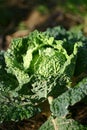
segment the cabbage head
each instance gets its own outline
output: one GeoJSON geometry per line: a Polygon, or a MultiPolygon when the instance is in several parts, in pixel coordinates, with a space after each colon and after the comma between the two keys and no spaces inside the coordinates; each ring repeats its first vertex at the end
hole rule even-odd
{"type": "Polygon", "coordinates": [[[49,95],[53,95],[55,97],[57,93],[57,96],[64,92],[67,88],[71,86],[71,79],[74,73],[76,62],[78,50],[81,45],[81,43],[75,43],[74,45],[72,54],[69,55],[64,47],[63,48],[64,41],[60,40],[55,40],[54,37],[49,37],[44,34],[44,33],[36,31],[33,31],[29,36],[21,38],[15,39],[12,42],[9,48],[5,54],[5,59],[7,70],[10,74],[11,73],[16,76],[17,79],[19,84],[15,89],[15,91],[24,95],[30,95],[32,99],[38,99],[38,100],[47,98],[49,95]]]}

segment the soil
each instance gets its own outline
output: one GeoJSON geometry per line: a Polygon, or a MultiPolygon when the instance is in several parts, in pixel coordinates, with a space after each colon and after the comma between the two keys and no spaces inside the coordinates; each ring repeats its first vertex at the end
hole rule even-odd
{"type": "Polygon", "coordinates": [[[47,119],[46,115],[42,114],[40,114],[36,116],[29,119],[18,122],[4,122],[4,123],[0,125],[0,130],[38,130],[39,128],[47,119]]]}

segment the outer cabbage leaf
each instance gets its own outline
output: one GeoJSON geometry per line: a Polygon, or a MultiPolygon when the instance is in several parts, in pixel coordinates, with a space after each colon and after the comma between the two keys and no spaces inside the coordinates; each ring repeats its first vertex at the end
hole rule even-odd
{"type": "Polygon", "coordinates": [[[74,105],[78,102],[82,100],[83,98],[87,96],[87,78],[84,79],[80,82],[73,88],[71,88],[60,96],[53,100],[53,101],[50,108],[51,108],[52,116],[53,117],[51,117],[41,126],[39,130],[45,130],[43,129],[48,130],[87,130],[87,126],[80,123],[76,121],[71,118],[67,119],[67,114],[69,114],[69,106],[73,106],[74,105]]]}
{"type": "Polygon", "coordinates": [[[54,125],[52,117],[50,117],[40,128],[39,130],[83,130],[87,130],[87,126],[85,126],[72,119],[60,118],[56,118],[54,119],[55,123],[55,127],[54,125]],[[56,129],[55,128],[56,126],[56,129]]]}
{"type": "Polygon", "coordinates": [[[76,64],[75,71],[75,76],[77,76],[84,72],[86,72],[87,66],[87,36],[86,38],[80,30],[78,33],[74,31],[75,32],[69,31],[67,31],[63,28],[58,26],[58,27],[51,28],[47,29],[47,32],[46,30],[45,35],[48,35],[48,37],[54,37],[54,39],[59,40],[65,41],[64,42],[63,47],[65,48],[68,54],[71,54],[73,51],[74,45],[77,41],[78,43],[80,42],[84,43],[83,44],[81,48],[80,47],[79,51],[76,64]]]}
{"type": "MultiPolygon", "coordinates": [[[[33,116],[39,112],[39,109],[36,107],[34,105],[30,99],[30,97],[27,97],[20,94],[20,96],[13,88],[16,86],[13,86],[14,80],[14,77],[13,80],[12,84],[9,80],[8,77],[8,74],[5,78],[7,77],[8,82],[6,82],[11,84],[8,84],[8,86],[5,85],[7,85],[6,83],[3,79],[3,84],[1,81],[0,84],[0,122],[6,121],[10,121],[12,120],[16,121],[25,119],[29,118],[33,116]]],[[[12,76],[11,79],[12,81],[12,76]]]]}
{"type": "Polygon", "coordinates": [[[50,108],[51,108],[51,110],[54,116],[61,117],[65,117],[68,113],[69,115],[69,108],[68,110],[69,106],[72,106],[76,103],[82,100],[87,94],[87,78],[84,79],[80,82],[73,88],[70,89],[64,93],[60,96],[53,100],[53,101],[50,108]]]}
{"type": "Polygon", "coordinates": [[[22,99],[17,93],[9,91],[11,92],[8,92],[7,90],[7,94],[5,89],[5,91],[1,91],[0,89],[0,123],[2,123],[4,121],[12,121],[10,120],[15,121],[17,121],[29,118],[33,116],[39,112],[39,109],[35,107],[30,103],[32,102],[27,103],[29,102],[22,100],[23,96],[22,99]]]}
{"type": "Polygon", "coordinates": [[[4,121],[9,121],[13,120],[16,121],[21,120],[32,117],[33,116],[39,112],[39,109],[33,105],[30,99],[30,97],[27,98],[26,96],[18,94],[16,90],[14,90],[19,88],[19,84],[17,78],[12,74],[7,72],[5,66],[4,56],[4,52],[0,52],[0,123],[2,123],[4,121]]]}

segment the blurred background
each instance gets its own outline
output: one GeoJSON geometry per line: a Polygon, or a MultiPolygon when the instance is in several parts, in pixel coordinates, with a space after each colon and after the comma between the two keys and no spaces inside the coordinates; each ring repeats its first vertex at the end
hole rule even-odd
{"type": "Polygon", "coordinates": [[[58,26],[58,25],[62,26],[67,29],[71,29],[75,31],[76,31],[82,30],[86,36],[87,34],[87,0],[0,0],[0,49],[5,49],[7,48],[7,44],[9,44],[12,38],[17,37],[25,36],[26,35],[32,31],[36,29],[43,31],[50,27],[58,26]]]}
{"type": "MultiPolygon", "coordinates": [[[[22,37],[27,35],[31,32],[36,29],[41,31],[45,31],[48,28],[56,26],[61,26],[68,30],[73,30],[71,31],[78,32],[80,29],[87,37],[87,0],[0,0],[0,50],[6,50],[11,42],[11,41],[13,38],[22,37]]],[[[40,125],[45,121],[47,117],[44,115],[41,116],[43,117],[38,117],[33,119],[29,121],[26,120],[18,123],[13,122],[5,124],[0,125],[0,130],[37,130],[40,125]]]]}

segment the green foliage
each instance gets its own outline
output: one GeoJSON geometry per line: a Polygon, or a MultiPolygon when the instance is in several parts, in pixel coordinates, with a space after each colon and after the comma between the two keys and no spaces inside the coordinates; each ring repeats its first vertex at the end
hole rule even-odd
{"type": "Polygon", "coordinates": [[[87,39],[83,34],[80,30],[80,32],[66,31],[64,28],[60,27],[55,27],[52,29],[48,28],[50,29],[46,29],[48,30],[44,33],[47,35],[55,38],[55,40],[60,40],[64,41],[63,44],[63,46],[66,50],[68,54],[71,54],[73,52],[74,44],[77,42],[82,42],[82,46],[83,47],[79,48],[78,57],[77,55],[77,60],[76,64],[75,73],[74,73],[76,76],[81,74],[82,73],[86,71],[87,65],[87,39]]]}
{"type": "Polygon", "coordinates": [[[51,106],[51,110],[54,116],[63,117],[65,117],[69,112],[68,108],[70,107],[68,106],[73,106],[74,105],[81,100],[87,95],[87,78],[85,79],[84,79],[75,86],[74,86],[73,90],[72,88],[68,90],[68,91],[64,93],[53,101],[51,106]]]}
{"type": "Polygon", "coordinates": [[[4,120],[4,122],[7,121],[12,121],[10,120],[15,121],[17,121],[32,117],[33,116],[40,111],[38,110],[40,109],[35,108],[30,104],[26,104],[26,102],[22,101],[21,102],[21,97],[19,100],[19,96],[15,98],[16,97],[13,98],[8,95],[7,96],[8,92],[6,95],[6,91],[5,90],[5,94],[0,95],[0,100],[1,98],[0,105],[0,120],[1,124],[4,120]]]}
{"type": "Polygon", "coordinates": [[[71,32],[59,27],[52,28],[54,29],[49,29],[45,32],[40,32],[36,31],[32,32],[29,36],[21,38],[15,39],[12,42],[9,48],[6,52],[0,52],[0,122],[12,120],[16,121],[25,119],[31,117],[39,112],[40,112],[39,104],[43,104],[43,101],[49,99],[48,97],[51,96],[53,100],[52,102],[49,101],[50,105],[51,115],[47,122],[41,126],[40,130],[55,130],[58,125],[58,130],[69,130],[67,129],[73,130],[74,128],[77,130],[86,130],[87,127],[77,122],[70,117],[70,119],[67,119],[67,114],[69,114],[69,106],[72,106],[87,96],[87,77],[80,82],[76,82],[76,85],[72,87],[72,78],[86,72],[87,66],[87,38],[83,36],[82,32],[78,33],[71,32]]]}
{"type": "Polygon", "coordinates": [[[38,11],[42,14],[43,14],[43,15],[48,13],[48,8],[44,5],[39,5],[37,8],[38,11]]]}
{"type": "Polygon", "coordinates": [[[0,122],[6,121],[13,120],[17,121],[20,120],[32,117],[34,115],[38,112],[39,112],[39,109],[35,107],[34,106],[29,99],[26,99],[28,98],[22,95],[17,93],[15,90],[19,85],[19,84],[15,76],[15,75],[12,74],[7,72],[6,69],[4,59],[4,52],[0,52],[0,64],[1,62],[0,67],[0,122]]]}
{"type": "Polygon", "coordinates": [[[75,44],[72,52],[71,55],[68,55],[65,48],[63,46],[63,42],[60,40],[54,40],[54,38],[52,37],[47,38],[49,37],[43,34],[45,33],[40,33],[37,31],[31,33],[30,36],[13,40],[13,41],[10,47],[6,53],[5,56],[6,66],[8,67],[7,70],[8,71],[15,75],[18,80],[19,84],[19,88],[16,89],[19,91],[21,91],[20,90],[24,84],[29,84],[30,87],[26,88],[29,89],[32,91],[33,95],[35,94],[36,98],[40,99],[43,98],[47,98],[47,97],[52,90],[56,88],[60,95],[59,90],[62,86],[63,88],[66,83],[66,87],[69,83],[70,85],[70,80],[73,75],[76,62],[78,49],[81,45],[81,43],[77,44],[78,43],[75,44]],[[69,70],[73,69],[72,70],[72,71],[69,70]]]}
{"type": "Polygon", "coordinates": [[[63,11],[64,9],[64,11],[72,14],[73,12],[74,15],[78,14],[78,15],[82,16],[86,15],[87,5],[86,7],[87,0],[79,0],[79,2],[75,0],[70,0],[62,1],[64,0],[59,0],[59,2],[58,0],[56,4],[57,6],[62,8],[63,11]]]}
{"type": "Polygon", "coordinates": [[[52,117],[50,117],[40,128],[39,130],[55,130],[52,122],[52,117]]]}
{"type": "Polygon", "coordinates": [[[69,114],[69,106],[73,106],[74,105],[85,97],[86,97],[87,93],[87,78],[84,79],[78,84],[73,88],[70,89],[55,99],[53,101],[51,105],[51,107],[52,117],[51,117],[41,126],[39,130],[55,130],[55,126],[57,130],[70,130],[68,129],[72,130],[74,129],[77,130],[87,130],[87,126],[85,126],[70,118],[71,119],[67,119],[67,115],[69,114]],[[53,118],[54,117],[56,118],[53,118]]]}
{"type": "Polygon", "coordinates": [[[81,124],[77,122],[72,119],[60,118],[58,118],[58,117],[54,119],[55,123],[55,126],[54,125],[52,117],[50,117],[40,128],[39,130],[55,130],[55,128],[56,126],[56,130],[87,130],[87,127],[82,125],[83,124],[81,124]]]}

